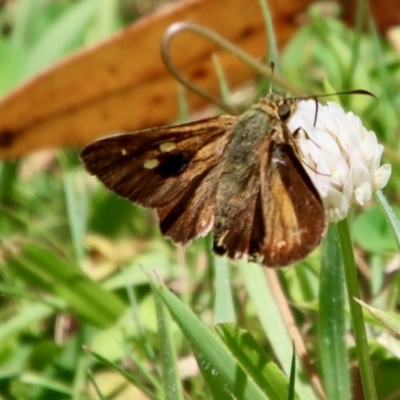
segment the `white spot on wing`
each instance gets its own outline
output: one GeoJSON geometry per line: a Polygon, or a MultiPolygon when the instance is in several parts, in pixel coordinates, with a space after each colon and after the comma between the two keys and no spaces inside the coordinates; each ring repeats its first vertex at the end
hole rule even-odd
{"type": "Polygon", "coordinates": [[[146,169],[152,169],[156,168],[159,164],[159,161],[156,159],[149,159],[151,160],[146,160],[143,166],[146,169]]]}
{"type": "Polygon", "coordinates": [[[176,146],[176,144],[172,142],[167,142],[160,144],[159,147],[162,153],[163,152],[168,152],[174,150],[176,146]]]}
{"type": "Polygon", "coordinates": [[[121,149],[121,152],[122,156],[126,156],[127,154],[127,153],[126,149],[122,148],[124,149],[121,149]]]}

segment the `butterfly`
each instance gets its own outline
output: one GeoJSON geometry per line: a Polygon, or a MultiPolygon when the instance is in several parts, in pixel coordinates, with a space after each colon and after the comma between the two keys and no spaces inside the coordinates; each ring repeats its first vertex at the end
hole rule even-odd
{"type": "Polygon", "coordinates": [[[108,189],[142,206],[156,209],[162,234],[170,238],[176,244],[187,245],[194,239],[213,232],[213,251],[219,255],[226,255],[232,259],[247,259],[269,267],[287,266],[303,259],[320,244],[325,232],[327,221],[321,198],[300,160],[297,139],[298,130],[291,132],[286,124],[295,111],[299,100],[283,93],[270,92],[240,116],[222,115],[180,125],[156,128],[110,136],[91,143],[82,150],[81,158],[89,173],[96,176],[108,189]]]}

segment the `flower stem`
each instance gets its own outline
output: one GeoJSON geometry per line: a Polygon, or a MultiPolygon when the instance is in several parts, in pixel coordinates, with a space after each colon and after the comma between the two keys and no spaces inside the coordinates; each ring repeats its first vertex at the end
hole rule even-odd
{"type": "Polygon", "coordinates": [[[357,357],[358,357],[360,374],[364,393],[364,398],[371,400],[377,399],[376,391],[372,367],[369,355],[369,351],[363,315],[361,306],[354,301],[354,297],[360,299],[360,293],[357,274],[352,245],[348,224],[346,219],[338,223],[338,227],[340,242],[343,258],[346,284],[354,334],[355,338],[357,357]]]}

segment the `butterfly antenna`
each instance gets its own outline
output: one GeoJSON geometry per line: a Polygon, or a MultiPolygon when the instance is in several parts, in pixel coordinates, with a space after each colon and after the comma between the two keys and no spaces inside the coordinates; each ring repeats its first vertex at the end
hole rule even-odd
{"type": "Polygon", "coordinates": [[[366,90],[360,89],[356,89],[354,90],[342,91],[340,92],[324,94],[306,96],[302,97],[295,97],[300,100],[312,99],[316,99],[324,97],[328,97],[338,95],[350,95],[354,94],[367,95],[376,98],[376,96],[372,93],[366,90]]]}
{"type": "Polygon", "coordinates": [[[316,105],[316,111],[314,119],[314,127],[316,124],[316,122],[318,114],[318,98],[334,96],[339,95],[345,95],[358,94],[372,96],[370,97],[376,98],[376,96],[372,93],[366,90],[360,89],[356,89],[354,90],[344,91],[333,93],[305,96],[298,97],[294,97],[291,99],[305,100],[312,99],[315,101],[316,105]]]}
{"type": "Polygon", "coordinates": [[[270,83],[269,90],[269,94],[273,93],[272,92],[272,87],[273,79],[275,68],[275,63],[271,61],[270,66],[271,72],[270,83]]]}
{"type": "Polygon", "coordinates": [[[319,104],[317,99],[316,97],[314,98],[316,106],[316,110],[314,119],[314,123],[313,125],[315,128],[318,114],[318,104],[319,104]]]}

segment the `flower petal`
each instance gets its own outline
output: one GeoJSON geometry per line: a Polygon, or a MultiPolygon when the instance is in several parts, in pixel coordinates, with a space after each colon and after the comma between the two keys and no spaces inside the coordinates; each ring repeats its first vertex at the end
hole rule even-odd
{"type": "Polygon", "coordinates": [[[391,172],[391,166],[387,164],[380,166],[383,146],[379,145],[375,133],[366,129],[362,124],[362,120],[351,112],[346,113],[340,105],[334,102],[329,102],[325,105],[318,104],[313,100],[303,100],[298,103],[296,111],[288,122],[289,129],[293,132],[297,130],[299,133],[296,137],[299,152],[306,170],[320,194],[330,220],[337,221],[345,218],[351,205],[363,205],[371,199],[373,191],[383,188],[388,182],[391,172]]]}

